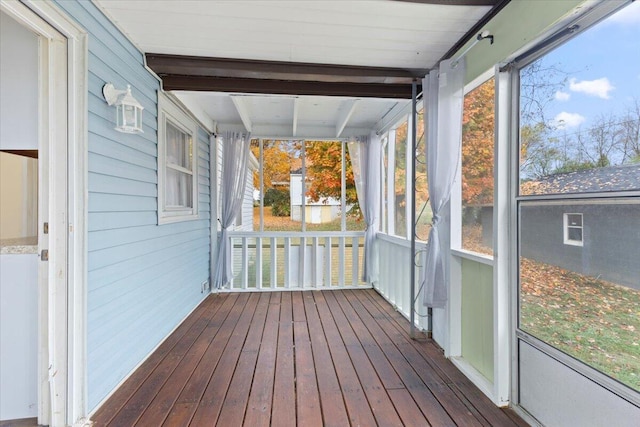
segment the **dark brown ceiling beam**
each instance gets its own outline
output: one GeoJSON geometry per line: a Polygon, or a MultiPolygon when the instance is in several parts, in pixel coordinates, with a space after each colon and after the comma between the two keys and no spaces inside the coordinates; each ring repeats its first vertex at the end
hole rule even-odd
{"type": "Polygon", "coordinates": [[[302,63],[224,58],[216,58],[189,56],[147,53],[146,58],[147,65],[159,76],[168,75],[178,75],[208,77],[225,77],[270,80],[274,80],[332,82],[355,83],[410,84],[413,79],[426,75],[427,69],[408,69],[321,64],[302,63]]]}
{"type": "Polygon", "coordinates": [[[501,0],[392,0],[394,1],[423,4],[438,5],[466,6],[494,6],[501,0]]]}
{"type": "Polygon", "coordinates": [[[162,78],[164,90],[212,91],[223,92],[276,94],[291,95],[312,95],[384,98],[411,99],[411,84],[389,84],[367,83],[300,81],[268,80],[239,78],[196,76],[164,75],[162,78]]]}

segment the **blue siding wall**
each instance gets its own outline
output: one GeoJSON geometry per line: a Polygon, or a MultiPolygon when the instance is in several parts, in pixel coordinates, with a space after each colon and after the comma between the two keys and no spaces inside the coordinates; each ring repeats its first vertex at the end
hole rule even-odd
{"type": "Polygon", "coordinates": [[[89,37],[88,120],[89,139],[88,168],[89,173],[88,272],[88,406],[91,411],[132,371],[202,299],[201,283],[209,278],[210,219],[209,186],[209,142],[207,133],[200,128],[198,136],[199,220],[157,226],[157,92],[160,83],[143,67],[143,56],[91,2],[58,1],[59,6],[88,31],[89,37]],[[118,88],[132,87],[132,93],[145,108],[143,120],[144,133],[139,135],[124,134],[114,131],[115,109],[107,105],[102,96],[102,86],[110,81],[118,88]]]}

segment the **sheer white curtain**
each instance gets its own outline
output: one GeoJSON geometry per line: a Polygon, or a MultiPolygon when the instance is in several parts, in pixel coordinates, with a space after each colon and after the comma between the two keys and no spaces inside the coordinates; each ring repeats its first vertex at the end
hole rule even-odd
{"type": "Polygon", "coordinates": [[[378,279],[378,269],[379,269],[375,244],[375,237],[379,224],[380,201],[381,145],[381,138],[373,132],[371,135],[358,137],[348,143],[348,147],[353,170],[359,204],[366,224],[364,251],[363,273],[362,280],[368,283],[375,283],[378,279]]]}
{"type": "Polygon", "coordinates": [[[462,117],[464,94],[465,63],[463,58],[456,63],[452,60],[441,61],[439,70],[432,70],[423,82],[423,90],[428,104],[424,114],[427,133],[427,170],[430,205],[433,213],[432,226],[429,236],[429,243],[425,258],[424,282],[422,284],[423,302],[426,306],[440,308],[445,306],[448,296],[448,259],[446,255],[449,250],[448,243],[445,239],[449,218],[443,217],[448,214],[446,207],[449,202],[453,185],[457,172],[461,147],[462,125],[462,117]]]}
{"type": "Polygon", "coordinates": [[[250,139],[250,134],[228,132],[222,140],[223,154],[220,203],[221,209],[221,233],[219,239],[217,256],[215,265],[214,286],[219,289],[232,281],[232,260],[231,247],[228,235],[228,229],[232,224],[234,219],[241,210],[245,189],[248,166],[250,139]]]}

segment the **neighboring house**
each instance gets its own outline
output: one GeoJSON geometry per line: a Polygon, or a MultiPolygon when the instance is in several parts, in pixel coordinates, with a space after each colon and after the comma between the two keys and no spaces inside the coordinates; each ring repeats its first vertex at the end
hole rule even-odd
{"type": "MultiPolygon", "coordinates": [[[[551,206],[538,206],[534,201],[523,205],[520,214],[521,231],[520,238],[521,255],[525,257],[640,290],[640,264],[637,259],[640,246],[640,200],[626,200],[622,202],[614,198],[605,202],[591,200],[587,198],[576,198],[570,202],[564,201],[551,206]]],[[[622,192],[640,188],[640,164],[621,165],[553,175],[538,180],[521,183],[522,194],[534,195],[600,192],[622,192]]],[[[482,237],[484,246],[492,247],[492,206],[481,206],[482,237]]]]}
{"type": "MultiPolygon", "coordinates": [[[[331,222],[340,217],[341,211],[341,201],[332,197],[321,198],[317,201],[313,201],[309,196],[305,196],[304,204],[305,206],[305,222],[312,224],[321,224],[331,222]]],[[[295,170],[290,175],[290,186],[291,220],[301,222],[302,220],[302,207],[303,203],[302,190],[302,175],[300,170],[295,170]]]]}

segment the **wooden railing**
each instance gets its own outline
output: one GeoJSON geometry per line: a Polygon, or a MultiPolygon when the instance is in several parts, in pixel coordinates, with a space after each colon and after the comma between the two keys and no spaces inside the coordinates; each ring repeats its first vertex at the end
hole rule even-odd
{"type": "Polygon", "coordinates": [[[412,305],[410,294],[410,267],[414,264],[416,283],[416,293],[420,290],[421,269],[425,267],[421,265],[421,253],[427,249],[427,242],[416,242],[416,257],[411,257],[411,242],[403,238],[377,233],[376,241],[379,257],[379,281],[374,285],[378,292],[401,312],[406,318],[410,318],[411,310],[414,306],[416,311],[415,322],[416,326],[421,329],[428,329],[427,309],[419,301],[412,305]]]}
{"type": "Polygon", "coordinates": [[[231,241],[234,278],[226,290],[267,290],[344,288],[351,287],[363,288],[368,286],[361,281],[364,249],[364,232],[230,232],[229,237],[231,241]]]}

